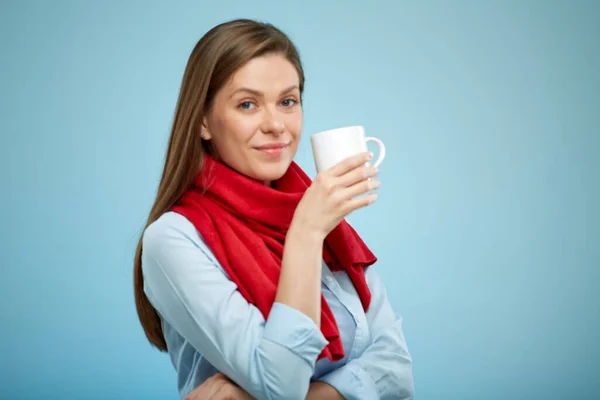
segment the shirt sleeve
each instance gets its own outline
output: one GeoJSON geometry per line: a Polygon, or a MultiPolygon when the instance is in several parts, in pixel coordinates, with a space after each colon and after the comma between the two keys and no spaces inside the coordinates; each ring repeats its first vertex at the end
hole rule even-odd
{"type": "Polygon", "coordinates": [[[304,399],[306,395],[317,357],[328,342],[312,319],[295,309],[275,302],[266,321],[260,311],[243,297],[235,285],[215,263],[212,255],[190,222],[178,214],[173,214],[170,218],[160,219],[148,227],[144,233],[142,259],[145,293],[157,312],[215,368],[226,375],[255,398],[266,399],[304,399]]]}
{"type": "Polygon", "coordinates": [[[359,358],[353,359],[343,366],[318,379],[329,384],[338,390],[343,397],[348,400],[371,399],[413,399],[414,387],[412,369],[412,359],[408,351],[401,325],[402,319],[396,316],[388,300],[385,288],[381,280],[373,268],[366,268],[366,274],[367,282],[372,294],[371,304],[366,314],[372,337],[372,342],[359,358]]]}

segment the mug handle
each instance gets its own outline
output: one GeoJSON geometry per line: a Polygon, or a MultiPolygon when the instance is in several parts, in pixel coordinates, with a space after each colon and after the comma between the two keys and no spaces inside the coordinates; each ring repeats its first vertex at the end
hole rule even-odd
{"type": "Polygon", "coordinates": [[[368,137],[364,139],[366,143],[371,142],[373,142],[377,144],[378,148],[378,157],[376,161],[373,165],[374,167],[378,167],[381,163],[385,157],[386,151],[385,152],[385,147],[382,141],[381,140],[374,137],[368,137]]]}

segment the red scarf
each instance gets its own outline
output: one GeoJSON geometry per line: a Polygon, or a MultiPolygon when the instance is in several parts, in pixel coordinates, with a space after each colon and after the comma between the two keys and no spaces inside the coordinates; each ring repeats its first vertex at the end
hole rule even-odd
{"type": "MultiPolygon", "coordinates": [[[[275,298],[281,267],[285,238],[295,210],[304,193],[311,183],[310,179],[296,163],[292,162],[286,173],[270,187],[244,176],[207,155],[202,169],[193,186],[172,209],[185,217],[194,225],[217,259],[247,301],[256,306],[267,319],[275,298]]],[[[377,259],[346,220],[342,222],[325,238],[323,252],[324,261],[332,271],[345,270],[353,282],[365,311],[369,308],[371,294],[366,282],[363,268],[373,264],[377,259]]],[[[327,357],[334,362],[344,357],[344,350],[335,318],[325,299],[321,295],[321,331],[329,342],[318,358],[327,357]]]]}

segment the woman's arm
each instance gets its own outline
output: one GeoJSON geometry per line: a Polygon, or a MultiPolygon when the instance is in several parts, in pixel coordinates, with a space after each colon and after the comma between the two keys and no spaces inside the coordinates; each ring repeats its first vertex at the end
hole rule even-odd
{"type": "Polygon", "coordinates": [[[253,397],[263,399],[305,399],[316,359],[327,342],[313,320],[298,310],[282,303],[274,303],[267,321],[256,307],[244,299],[233,282],[217,266],[212,255],[191,223],[180,214],[170,213],[162,217],[148,228],[144,234],[142,260],[144,279],[144,288],[149,299],[160,315],[212,365],[235,382],[253,397]]]}
{"type": "Polygon", "coordinates": [[[342,367],[324,376],[320,380],[334,386],[345,399],[412,399],[414,390],[412,367],[412,360],[408,351],[401,325],[402,319],[396,316],[389,302],[383,282],[373,268],[373,266],[366,269],[367,282],[372,294],[371,304],[366,314],[372,338],[372,342],[359,358],[352,360],[342,367]]]}
{"type": "Polygon", "coordinates": [[[377,173],[377,168],[364,165],[373,156],[369,153],[360,153],[344,160],[327,170],[320,173],[304,194],[295,211],[286,239],[277,293],[275,301],[285,304],[302,312],[308,316],[320,327],[321,305],[321,282],[323,242],[328,234],[352,211],[367,206],[375,201],[377,195],[371,194],[363,197],[355,198],[377,187],[377,181],[368,180],[377,173]]]}
{"type": "Polygon", "coordinates": [[[332,386],[327,383],[323,382],[313,382],[310,386],[309,391],[307,395],[306,400],[344,400],[344,397],[332,386]]]}
{"type": "Polygon", "coordinates": [[[321,309],[321,284],[323,237],[296,225],[292,225],[287,234],[282,262],[282,266],[275,302],[287,305],[298,310],[312,319],[316,325],[320,327],[321,309]]]}
{"type": "Polygon", "coordinates": [[[188,222],[186,233],[156,223],[147,228],[143,240],[142,264],[145,282],[144,289],[150,301],[162,317],[215,367],[254,397],[265,398],[305,398],[316,359],[327,343],[320,331],[321,298],[320,285],[323,240],[348,213],[376,201],[373,194],[359,198],[355,198],[373,189],[374,182],[366,179],[376,174],[377,170],[364,164],[372,157],[367,153],[353,156],[320,174],[306,191],[296,209],[285,242],[280,276],[274,304],[266,321],[258,309],[245,300],[233,282],[229,280],[215,264],[209,252],[194,245],[189,239],[196,229],[188,222]]]}

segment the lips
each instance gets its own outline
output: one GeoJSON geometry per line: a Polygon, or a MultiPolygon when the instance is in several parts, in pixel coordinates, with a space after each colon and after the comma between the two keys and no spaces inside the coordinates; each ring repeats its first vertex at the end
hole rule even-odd
{"type": "Polygon", "coordinates": [[[271,144],[267,144],[260,146],[258,146],[254,147],[258,150],[277,150],[282,149],[288,146],[290,144],[286,143],[273,143],[271,144]]]}
{"type": "Polygon", "coordinates": [[[270,143],[264,145],[253,147],[258,151],[266,157],[272,160],[280,160],[282,156],[286,153],[290,143],[270,143]]]}

